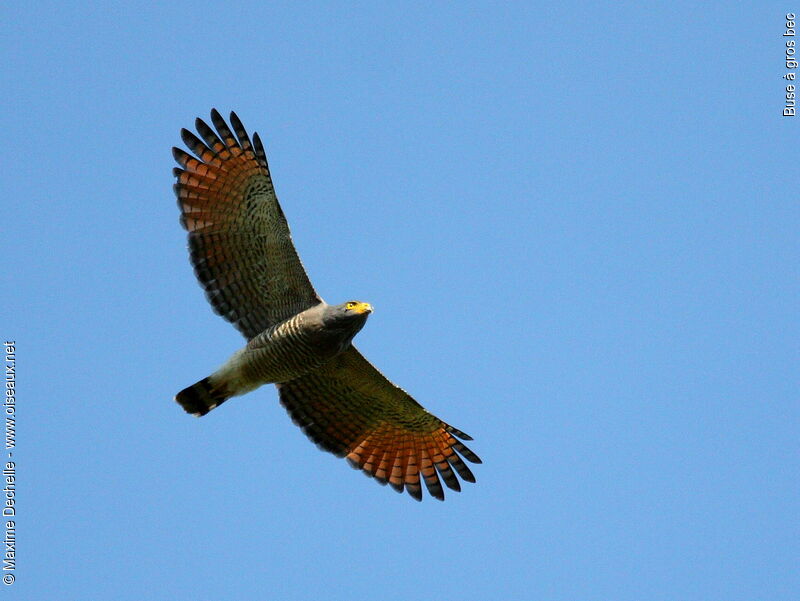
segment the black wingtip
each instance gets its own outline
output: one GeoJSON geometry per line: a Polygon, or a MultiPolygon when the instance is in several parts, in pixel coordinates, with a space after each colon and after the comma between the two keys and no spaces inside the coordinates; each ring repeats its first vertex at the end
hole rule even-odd
{"type": "Polygon", "coordinates": [[[458,429],[448,425],[446,428],[446,431],[463,440],[468,441],[472,441],[473,439],[472,437],[458,429]]]}
{"type": "Polygon", "coordinates": [[[476,479],[474,475],[470,472],[466,473],[460,473],[461,476],[463,480],[467,482],[474,483],[476,482],[476,479]]]}
{"type": "Polygon", "coordinates": [[[196,140],[197,140],[196,136],[189,130],[185,128],[181,128],[180,133],[182,140],[188,145],[196,140]]]}
{"type": "Polygon", "coordinates": [[[230,122],[242,148],[245,150],[252,150],[253,146],[241,121],[235,112],[231,110],[230,117],[230,122]]]}
{"type": "Polygon", "coordinates": [[[253,146],[257,157],[261,163],[263,167],[268,168],[268,164],[263,144],[258,133],[254,132],[252,139],[253,146]]]}
{"type": "Polygon", "coordinates": [[[465,445],[459,442],[455,442],[452,446],[453,449],[457,451],[460,455],[472,463],[478,464],[482,463],[481,459],[465,445]]]}
{"type": "Polygon", "coordinates": [[[454,453],[454,454],[447,458],[449,464],[455,469],[458,474],[464,481],[473,483],[476,481],[474,476],[468,467],[458,455],[454,453]]]}

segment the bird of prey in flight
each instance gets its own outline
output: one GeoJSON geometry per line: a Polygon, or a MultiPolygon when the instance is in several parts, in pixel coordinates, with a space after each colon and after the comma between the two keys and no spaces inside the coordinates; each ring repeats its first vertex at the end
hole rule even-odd
{"type": "Polygon", "coordinates": [[[405,391],[392,383],[353,346],[352,340],[373,310],[370,304],[355,300],[329,306],[315,291],[293,245],[288,224],[275,193],[263,145],[257,133],[250,139],[236,113],[230,113],[230,128],[216,109],[210,111],[213,128],[198,117],[195,126],[200,137],[183,128],[180,135],[193,155],[174,147],[173,154],[180,167],[174,169],[176,194],[181,213],[181,225],[187,230],[191,263],[213,309],[237,328],[247,339],[245,346],[233,354],[218,370],[178,393],[174,399],[189,413],[201,417],[233,396],[245,394],[267,383],[275,383],[282,404],[298,427],[319,447],[347,460],[376,480],[421,501],[423,480],[431,496],[444,500],[442,482],[452,490],[460,491],[459,478],[474,483],[476,479],[463,460],[480,463],[479,458],[458,439],[471,440],[469,436],[432,415],[405,391]]]}

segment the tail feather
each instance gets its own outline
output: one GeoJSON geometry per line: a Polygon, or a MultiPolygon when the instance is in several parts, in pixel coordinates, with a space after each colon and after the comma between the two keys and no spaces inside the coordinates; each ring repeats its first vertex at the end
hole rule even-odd
{"type": "Polygon", "coordinates": [[[186,412],[199,417],[206,414],[232,396],[224,387],[215,386],[211,381],[209,376],[180,391],[175,397],[175,400],[183,407],[186,412]]]}

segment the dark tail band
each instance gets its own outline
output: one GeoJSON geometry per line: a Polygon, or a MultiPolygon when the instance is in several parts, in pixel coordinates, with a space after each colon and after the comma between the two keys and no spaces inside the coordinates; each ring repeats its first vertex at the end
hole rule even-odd
{"type": "Polygon", "coordinates": [[[221,404],[231,396],[224,388],[215,387],[207,377],[188,387],[181,391],[176,395],[175,400],[183,407],[186,412],[199,417],[204,415],[221,404]]]}

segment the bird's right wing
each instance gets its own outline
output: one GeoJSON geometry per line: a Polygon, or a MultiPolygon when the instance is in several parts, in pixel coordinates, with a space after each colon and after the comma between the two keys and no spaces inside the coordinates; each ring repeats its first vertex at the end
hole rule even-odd
{"type": "Polygon", "coordinates": [[[404,488],[418,501],[422,496],[421,478],[425,481],[429,494],[441,500],[444,494],[437,472],[449,488],[457,491],[461,488],[453,469],[466,481],[475,482],[474,476],[459,455],[474,463],[480,463],[480,459],[458,439],[471,440],[469,436],[447,424],[428,412],[407,393],[392,383],[352,346],[312,373],[278,385],[281,402],[297,425],[301,427],[308,437],[323,449],[347,458],[352,464],[383,484],[389,483],[400,493],[404,488]]]}
{"type": "Polygon", "coordinates": [[[215,311],[229,321],[249,339],[271,326],[320,302],[296,252],[285,216],[277,200],[263,147],[257,133],[251,142],[236,113],[231,113],[230,120],[235,136],[215,108],[210,114],[215,131],[200,119],[195,120],[199,138],[184,128],[181,132],[183,141],[196,157],[174,147],[173,154],[180,167],[173,170],[177,181],[175,189],[181,211],[181,223],[189,234],[190,257],[197,277],[215,311]]]}

